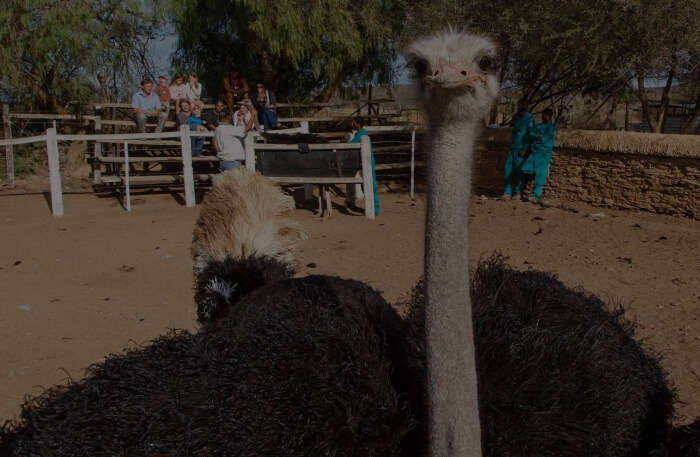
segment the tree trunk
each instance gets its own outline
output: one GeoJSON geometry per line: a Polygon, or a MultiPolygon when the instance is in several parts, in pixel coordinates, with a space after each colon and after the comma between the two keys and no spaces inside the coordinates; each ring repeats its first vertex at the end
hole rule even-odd
{"type": "Polygon", "coordinates": [[[642,106],[642,111],[643,119],[646,120],[650,127],[652,132],[656,131],[656,124],[651,117],[650,112],[648,99],[646,95],[644,80],[644,76],[638,76],[637,79],[638,84],[637,85],[637,94],[642,106]]]}
{"type": "Polygon", "coordinates": [[[102,103],[110,103],[110,98],[109,93],[107,87],[106,79],[105,75],[101,72],[97,74],[97,78],[101,88],[101,95],[102,103]]]}
{"type": "Polygon", "coordinates": [[[660,103],[660,107],[659,111],[658,122],[655,131],[657,133],[663,133],[665,130],[665,120],[668,108],[669,100],[669,95],[673,80],[675,76],[676,66],[676,58],[675,54],[672,58],[671,68],[669,70],[660,103]]]}
{"type": "Polygon", "coordinates": [[[315,99],[316,102],[325,103],[329,101],[333,96],[335,92],[340,85],[344,79],[346,73],[344,69],[337,74],[335,78],[327,84],[327,85],[315,99]]]}
{"type": "Polygon", "coordinates": [[[629,101],[627,98],[625,101],[625,115],[624,126],[624,130],[627,131],[629,130],[629,101]]]}

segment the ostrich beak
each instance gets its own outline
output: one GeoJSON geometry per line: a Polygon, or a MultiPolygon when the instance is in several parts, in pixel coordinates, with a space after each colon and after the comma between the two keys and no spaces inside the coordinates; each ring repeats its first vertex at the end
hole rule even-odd
{"type": "Polygon", "coordinates": [[[425,77],[424,81],[426,85],[434,87],[451,88],[467,87],[473,89],[480,83],[485,83],[485,78],[481,73],[471,71],[467,69],[449,65],[444,65],[434,70],[433,74],[425,77]]]}

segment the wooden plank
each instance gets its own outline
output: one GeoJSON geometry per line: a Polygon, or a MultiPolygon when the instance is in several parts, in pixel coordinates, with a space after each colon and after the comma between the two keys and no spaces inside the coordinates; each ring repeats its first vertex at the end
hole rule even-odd
{"type": "MultiPolygon", "coordinates": [[[[102,120],[103,125],[124,126],[136,126],[136,123],[134,121],[126,120],[102,120]]],[[[164,125],[166,127],[173,127],[177,124],[173,121],[166,121],[164,125]]],[[[146,126],[149,127],[154,127],[158,125],[154,123],[147,123],[146,126]]]]}
{"type": "MultiPolygon", "coordinates": [[[[94,158],[92,163],[93,175],[93,181],[95,185],[101,184],[101,162],[97,159],[101,156],[102,146],[99,141],[94,141],[94,158]]],[[[97,115],[94,124],[94,132],[101,132],[102,127],[100,121],[101,117],[97,115]]]]}
{"type": "Polygon", "coordinates": [[[350,177],[275,177],[267,176],[265,177],[277,183],[300,184],[342,184],[361,183],[363,182],[362,178],[350,177]]]}
{"type": "Polygon", "coordinates": [[[61,181],[57,135],[55,128],[49,128],[47,131],[47,137],[46,141],[47,145],[48,163],[49,164],[52,212],[54,216],[59,217],[63,215],[63,207],[61,181]]]}
{"type": "Polygon", "coordinates": [[[14,118],[25,119],[35,119],[58,120],[95,120],[96,116],[92,115],[88,115],[78,116],[70,114],[54,114],[32,113],[10,113],[10,117],[14,118]]]}
{"type": "MultiPolygon", "coordinates": [[[[11,143],[6,145],[6,176],[9,187],[14,188],[15,184],[14,179],[14,161],[13,146],[11,143]]],[[[4,137],[7,140],[12,140],[12,135],[9,106],[8,104],[3,104],[3,115],[4,137]]]]}
{"type": "MultiPolygon", "coordinates": [[[[360,149],[360,145],[357,143],[323,143],[319,144],[308,144],[309,150],[324,150],[353,149],[360,149]]],[[[256,150],[265,150],[298,151],[298,145],[294,144],[268,144],[258,143],[254,145],[256,150]]]]}
{"type": "Polygon", "coordinates": [[[185,192],[186,207],[194,207],[196,203],[192,161],[192,155],[190,135],[190,128],[186,124],[180,127],[181,141],[181,147],[182,155],[185,192]]]}
{"type": "Polygon", "coordinates": [[[373,181],[371,163],[371,147],[369,137],[365,134],[361,139],[362,178],[363,184],[363,189],[365,200],[365,216],[370,219],[375,219],[374,196],[373,181]]]}
{"type": "Polygon", "coordinates": [[[15,145],[27,144],[46,141],[47,137],[45,134],[40,136],[24,137],[20,138],[3,140],[0,140],[0,146],[15,145]]]}
{"type": "MultiPolygon", "coordinates": [[[[181,134],[177,131],[171,131],[167,132],[159,132],[118,134],[114,133],[110,134],[97,134],[89,135],[85,134],[77,135],[58,135],[57,138],[60,141],[89,141],[110,140],[121,143],[125,140],[143,140],[152,139],[175,138],[179,138],[181,134]]],[[[106,121],[102,121],[103,126],[106,121]]]]}
{"type": "MultiPolygon", "coordinates": [[[[131,156],[129,161],[132,163],[178,163],[182,162],[182,155],[178,156],[145,157],[131,156]]],[[[96,157],[99,162],[106,163],[123,163],[122,159],[118,157],[105,157],[100,155],[96,157]]],[[[219,162],[218,158],[214,156],[202,156],[198,157],[192,157],[192,162],[219,162]]]]}
{"type": "MultiPolygon", "coordinates": [[[[150,185],[167,184],[184,185],[184,177],[180,174],[160,174],[158,175],[130,175],[129,179],[130,183],[137,185],[150,185]]],[[[123,182],[124,176],[109,175],[103,176],[102,181],[105,184],[119,184],[123,182]]],[[[212,174],[205,173],[203,174],[194,174],[193,176],[198,182],[211,180],[212,174]]]]}

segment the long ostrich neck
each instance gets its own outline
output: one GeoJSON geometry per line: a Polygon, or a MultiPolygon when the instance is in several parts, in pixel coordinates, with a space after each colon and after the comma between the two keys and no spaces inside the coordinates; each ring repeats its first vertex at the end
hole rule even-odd
{"type": "Polygon", "coordinates": [[[474,343],[472,324],[468,267],[468,221],[472,158],[475,139],[478,133],[479,120],[431,126],[432,146],[429,161],[425,267],[426,325],[430,419],[431,457],[459,456],[480,457],[481,453],[474,343]]]}

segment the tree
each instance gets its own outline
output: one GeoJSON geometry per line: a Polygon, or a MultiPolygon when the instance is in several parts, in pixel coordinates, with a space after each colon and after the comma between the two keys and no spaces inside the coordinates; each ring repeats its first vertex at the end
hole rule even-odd
{"type": "Polygon", "coordinates": [[[8,0],[0,11],[0,66],[0,86],[18,102],[41,110],[62,111],[72,101],[86,101],[94,97],[97,72],[103,71],[115,97],[124,89],[124,85],[149,72],[152,66],[147,52],[150,41],[156,36],[161,20],[154,12],[158,11],[157,4],[134,0],[8,0]]]}
{"type": "Polygon", "coordinates": [[[395,6],[389,1],[366,0],[171,0],[171,12],[174,24],[179,36],[179,43],[174,62],[177,67],[194,69],[203,74],[209,95],[218,94],[221,88],[221,81],[229,66],[234,65],[250,79],[259,77],[267,86],[286,96],[303,96],[314,92],[322,100],[328,100],[342,82],[352,77],[367,80],[391,78],[394,58],[392,38],[400,24],[400,16],[395,14],[395,6]]]}

